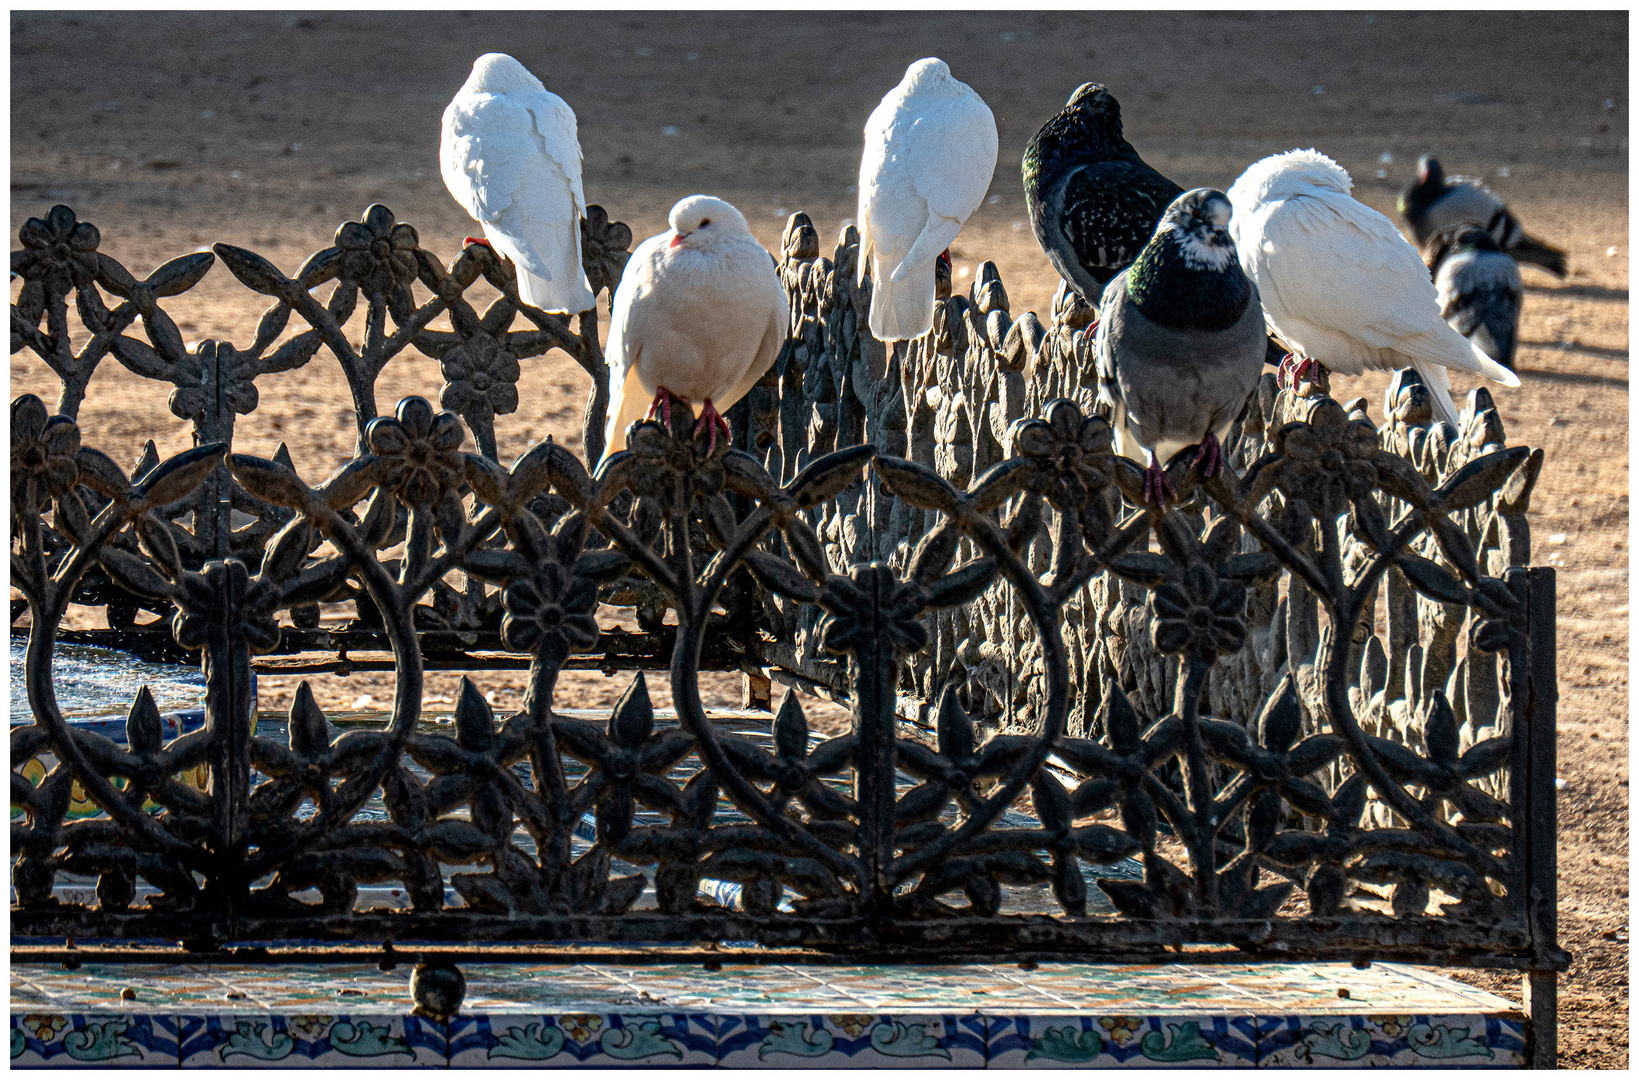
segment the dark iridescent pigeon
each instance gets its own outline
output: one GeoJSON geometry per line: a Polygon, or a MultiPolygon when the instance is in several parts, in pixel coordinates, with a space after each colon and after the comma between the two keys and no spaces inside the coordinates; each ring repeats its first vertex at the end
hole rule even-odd
{"type": "Polygon", "coordinates": [[[1087,82],[1077,89],[1061,112],[1050,118],[1029,142],[1023,156],[1023,179],[1028,211],[1037,240],[1060,275],[1090,303],[1096,304],[1104,285],[1135,258],[1149,239],[1165,208],[1183,192],[1179,186],[1149,166],[1123,137],[1119,103],[1104,86],[1087,82]]]}
{"type": "Polygon", "coordinates": [[[1398,211],[1412,229],[1417,244],[1422,247],[1438,231],[1468,223],[1479,225],[1493,237],[1500,249],[1519,261],[1532,263],[1560,277],[1566,274],[1565,252],[1527,234],[1500,198],[1477,181],[1457,176],[1447,177],[1438,161],[1426,154],[1418,163],[1417,183],[1405,189],[1399,196],[1398,211]]]}
{"type": "Polygon", "coordinates": [[[1424,258],[1433,275],[1442,315],[1447,323],[1508,369],[1512,370],[1523,298],[1523,285],[1518,265],[1510,255],[1500,249],[1494,237],[1479,225],[1465,224],[1436,232],[1424,247],[1424,258]]]}
{"type": "MultiPolygon", "coordinates": [[[[1106,284],[1133,261],[1149,241],[1168,206],[1184,192],[1182,188],[1146,163],[1124,138],[1119,102],[1102,84],[1086,83],[1078,88],[1061,111],[1046,122],[1026,146],[1022,166],[1026,203],[1036,238],[1060,276],[1090,304],[1096,306],[1106,284]]],[[[1266,344],[1266,362],[1279,364],[1288,350],[1271,337],[1266,344]]]]}
{"type": "Polygon", "coordinates": [[[1221,443],[1258,383],[1265,357],[1266,331],[1257,289],[1241,268],[1228,228],[1232,205],[1224,192],[1200,187],[1182,195],[1167,208],[1152,238],[1129,267],[1116,275],[1105,288],[1095,337],[1100,401],[1110,407],[1116,452],[1146,464],[1145,498],[1161,505],[1175,496],[1162,467],[1172,455],[1189,446],[1199,446],[1195,458],[1208,477],[1223,468],[1221,443]]]}

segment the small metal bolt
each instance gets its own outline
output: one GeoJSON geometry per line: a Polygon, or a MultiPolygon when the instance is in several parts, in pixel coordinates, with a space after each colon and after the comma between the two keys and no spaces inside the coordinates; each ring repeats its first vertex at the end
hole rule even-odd
{"type": "Polygon", "coordinates": [[[1032,959],[1028,959],[1018,962],[1019,969],[1027,971],[1032,971],[1038,969],[1038,962],[1032,959]]]}
{"type": "Polygon", "coordinates": [[[136,989],[128,986],[123,988],[120,993],[120,997],[122,1001],[135,1001],[137,997],[136,989]]]}
{"type": "Polygon", "coordinates": [[[455,1016],[464,997],[466,985],[464,977],[454,964],[446,961],[417,964],[412,973],[410,983],[411,995],[416,1004],[413,1014],[445,1025],[455,1016]]]}
{"type": "Polygon", "coordinates": [[[1348,1000],[1351,996],[1350,992],[1347,988],[1339,987],[1336,992],[1338,998],[1348,1000]]]}

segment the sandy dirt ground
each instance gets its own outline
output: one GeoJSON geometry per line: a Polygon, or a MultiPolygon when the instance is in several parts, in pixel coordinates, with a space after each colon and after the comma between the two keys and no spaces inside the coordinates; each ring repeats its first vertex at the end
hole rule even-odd
{"type": "MultiPolygon", "coordinates": [[[[960,289],[983,258],[998,264],[1015,311],[1047,312],[1057,279],[1028,231],[1016,163],[1028,138],[1082,80],[1106,81],[1122,101],[1128,136],[1151,163],[1184,185],[1227,186],[1254,159],[1298,146],[1321,148],[1353,173],[1358,198],[1389,214],[1420,153],[1435,151],[1451,171],[1485,177],[1533,232],[1568,249],[1572,271],[1564,282],[1527,267],[1520,391],[1494,388],[1511,441],[1547,450],[1532,518],[1537,559],[1560,568],[1561,937],[1576,961],[1562,983],[1562,1060],[1566,1065],[1624,1067],[1628,1048],[1628,40],[1625,14],[825,14],[264,14],[13,14],[11,230],[62,201],[102,228],[102,249],[138,274],[217,240],[258,250],[288,273],[376,200],[416,226],[424,247],[450,259],[473,226],[438,180],[438,118],[480,52],[513,52],[578,111],[588,196],[644,237],[659,231],[674,200],[703,190],[741,206],[763,243],[774,247],[789,211],[805,209],[829,238],[852,216],[861,126],[910,60],[938,54],[993,107],[1002,153],[990,196],[953,249],[960,289]]],[[[317,480],[352,452],[351,407],[336,365],[323,354],[303,370],[260,379],[262,422],[244,425],[236,449],[265,454],[286,441],[303,476],[317,480]]],[[[86,440],[129,464],[149,437],[164,455],[189,446],[188,426],[167,411],[166,391],[107,361],[79,415],[86,440]]],[[[526,365],[520,412],[498,424],[504,461],[550,433],[575,448],[588,378],[558,353],[526,365]]],[[[187,337],[249,343],[262,303],[219,265],[191,294],[168,303],[187,337]]],[[[437,398],[437,362],[407,354],[387,367],[377,394],[384,408],[409,392],[437,398]]],[[[357,674],[322,687],[327,705],[391,697],[391,679],[357,674]]],[[[20,353],[11,364],[11,389],[56,400],[57,384],[46,366],[20,353]]],[[[594,673],[575,676],[573,699],[608,705],[626,684],[594,673]]],[[[1382,379],[1335,380],[1336,396],[1370,395],[1377,417],[1382,379]]],[[[706,686],[711,704],[738,704],[738,677],[720,676],[706,686]]],[[[1466,977],[1518,999],[1517,977],[1472,971],[1466,977]]],[[[515,705],[522,678],[492,680],[499,706],[515,705]]],[[[266,680],[264,702],[274,708],[295,682],[266,680]]],[[[454,676],[436,676],[427,696],[451,696],[454,676]]]]}

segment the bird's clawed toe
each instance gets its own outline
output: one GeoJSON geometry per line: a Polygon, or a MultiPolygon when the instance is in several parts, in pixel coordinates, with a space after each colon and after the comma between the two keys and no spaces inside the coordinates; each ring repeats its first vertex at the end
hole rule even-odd
{"type": "Polygon", "coordinates": [[[1311,372],[1319,368],[1319,363],[1310,358],[1289,352],[1282,360],[1278,373],[1278,384],[1284,387],[1296,388],[1299,383],[1309,376],[1311,372]]]}
{"type": "Polygon", "coordinates": [[[657,390],[645,419],[653,419],[658,411],[664,425],[669,432],[671,428],[671,404],[675,402],[685,405],[690,404],[687,399],[673,393],[663,386],[659,386],[657,390]]]}
{"type": "Polygon", "coordinates": [[[707,429],[708,435],[707,457],[714,455],[719,429],[725,442],[728,442],[731,436],[731,430],[726,420],[716,410],[711,400],[707,398],[704,402],[701,414],[697,421],[694,433],[697,439],[703,427],[707,429]]]}
{"type": "Polygon", "coordinates": [[[1198,445],[1192,464],[1200,466],[1202,478],[1209,478],[1223,471],[1225,462],[1221,446],[1214,433],[1209,432],[1198,445]]]}
{"type": "Polygon", "coordinates": [[[1144,498],[1146,502],[1151,503],[1164,510],[1169,500],[1175,503],[1179,500],[1177,495],[1155,455],[1150,452],[1148,465],[1145,470],[1144,483],[1144,498]]]}

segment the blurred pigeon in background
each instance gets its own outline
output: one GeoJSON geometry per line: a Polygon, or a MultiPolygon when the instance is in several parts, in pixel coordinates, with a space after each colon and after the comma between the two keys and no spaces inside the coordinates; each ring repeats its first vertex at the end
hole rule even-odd
{"type": "Polygon", "coordinates": [[[1438,231],[1425,243],[1423,254],[1433,276],[1442,316],[1452,326],[1502,365],[1513,370],[1523,298],[1523,284],[1516,260],[1500,249],[1494,237],[1479,225],[1465,224],[1438,231]]]}
{"type": "Polygon", "coordinates": [[[1426,154],[1418,163],[1417,183],[1402,191],[1398,200],[1398,210],[1411,228],[1417,244],[1424,245],[1436,233],[1444,229],[1468,223],[1481,226],[1494,238],[1498,246],[1518,261],[1532,263],[1560,277],[1566,274],[1565,252],[1527,234],[1502,200],[1478,181],[1458,176],[1446,177],[1440,163],[1426,154]]]}
{"type": "Polygon", "coordinates": [[[1035,236],[1060,276],[1095,307],[1105,284],[1136,257],[1150,238],[1164,211],[1184,190],[1147,164],[1123,136],[1119,102],[1104,86],[1086,82],[1074,92],[1064,108],[1045,123],[1026,145],[1022,165],[1026,202],[1035,236]]]}
{"type": "Polygon", "coordinates": [[[984,199],[994,173],[998,149],[997,129],[991,110],[971,88],[951,76],[947,64],[935,57],[910,64],[901,82],[885,96],[866,122],[858,185],[857,221],[860,238],[859,277],[869,271],[874,282],[868,321],[873,336],[885,342],[920,337],[931,328],[935,292],[935,262],[956,238],[963,224],[984,199]]]}
{"type": "Polygon", "coordinates": [[[594,307],[595,300],[582,267],[580,222],[586,205],[582,184],[582,159],[574,111],[512,56],[490,52],[475,60],[470,76],[443,113],[440,164],[445,185],[457,202],[480,224],[490,245],[516,267],[519,296],[524,302],[548,312],[577,313],[594,307]]]}
{"type": "Polygon", "coordinates": [[[1129,267],[1117,273],[1104,289],[1095,336],[1100,402],[1110,407],[1116,452],[1146,463],[1145,498],[1159,505],[1176,498],[1163,470],[1164,463],[1182,448],[1199,445],[1195,459],[1208,477],[1223,468],[1221,444],[1256,387],[1264,364],[1266,331],[1257,288],[1242,270],[1228,229],[1232,204],[1222,191],[1200,187],[1182,195],[1167,208],[1153,236],[1129,267]]]}
{"type": "Polygon", "coordinates": [[[646,240],[632,253],[613,298],[606,354],[610,389],[604,457],[626,448],[627,427],[658,409],[669,426],[672,402],[702,405],[696,430],[709,429],[708,454],[715,452],[718,433],[731,434],[721,415],[742,398],[771,367],[785,341],[790,319],[789,305],[772,257],[753,237],[740,210],[715,196],[693,195],[678,202],[669,213],[670,230],[646,240]]]}
{"type": "Polygon", "coordinates": [[[1451,399],[1448,366],[1475,372],[1509,386],[1520,386],[1518,378],[1444,322],[1429,273],[1417,252],[1383,215],[1352,198],[1349,173],[1315,150],[1295,150],[1255,162],[1228,191],[1234,210],[1230,226],[1241,265],[1258,288],[1267,325],[1302,357],[1295,376],[1299,378],[1314,362],[1343,375],[1413,366],[1429,387],[1438,417],[1456,426],[1457,413],[1451,399]]]}

